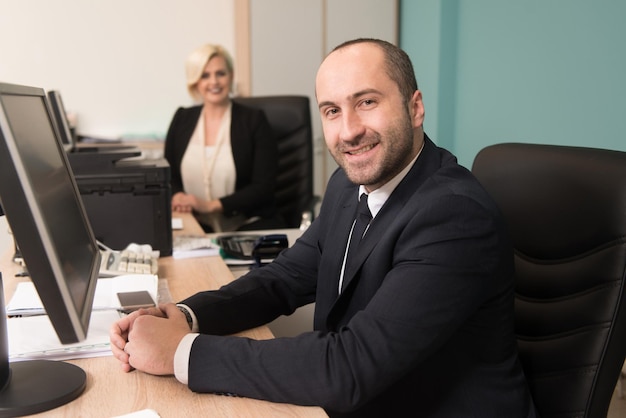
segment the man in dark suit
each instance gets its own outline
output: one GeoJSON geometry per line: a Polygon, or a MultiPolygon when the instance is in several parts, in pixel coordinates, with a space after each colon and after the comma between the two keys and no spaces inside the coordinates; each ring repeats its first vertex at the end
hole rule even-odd
{"type": "Polygon", "coordinates": [[[111,330],[112,350],[126,372],[135,368],[152,374],[174,374],[193,391],[225,393],[294,404],[322,406],[330,416],[379,417],[411,416],[428,417],[533,417],[535,412],[518,359],[513,320],[513,255],[506,228],[496,206],[468,170],[458,165],[454,156],[433,144],[423,132],[424,108],[409,58],[403,51],[384,41],[360,39],[342,44],[327,56],[316,75],[316,92],[326,143],[340,167],[331,177],[318,217],[300,239],[273,262],[216,291],[198,293],[180,303],[134,314],[118,322],[111,330]],[[314,331],[290,338],[256,341],[225,335],[265,323],[315,300],[314,331]],[[368,202],[363,215],[354,215],[357,202],[368,202]],[[360,241],[356,250],[347,251],[350,242],[360,241]],[[366,232],[352,232],[363,222],[366,232]]]}

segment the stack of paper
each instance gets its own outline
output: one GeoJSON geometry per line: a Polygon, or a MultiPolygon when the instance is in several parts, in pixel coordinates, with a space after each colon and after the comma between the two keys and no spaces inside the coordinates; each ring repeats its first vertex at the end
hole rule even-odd
{"type": "Polygon", "coordinates": [[[117,310],[92,311],[87,338],[81,342],[70,344],[61,344],[55,331],[47,315],[42,315],[8,318],[7,323],[9,354],[9,361],[19,361],[37,359],[63,360],[111,355],[109,336],[109,329],[112,324],[119,319],[120,315],[117,310]]]}
{"type": "Polygon", "coordinates": [[[32,282],[25,282],[19,283],[13,296],[6,307],[8,317],[7,322],[10,361],[17,361],[35,359],[44,359],[63,360],[79,358],[111,355],[109,339],[109,330],[111,325],[120,318],[121,305],[116,293],[140,290],[147,290],[155,301],[160,301],[158,291],[160,282],[157,276],[141,274],[98,279],[87,337],[84,341],[72,344],[61,344],[55,331],[47,315],[35,288],[32,282]]]}
{"type": "Polygon", "coordinates": [[[207,237],[197,236],[186,236],[180,235],[174,237],[173,246],[173,258],[178,259],[195,257],[216,256],[220,255],[220,247],[211,239],[207,237]]]}

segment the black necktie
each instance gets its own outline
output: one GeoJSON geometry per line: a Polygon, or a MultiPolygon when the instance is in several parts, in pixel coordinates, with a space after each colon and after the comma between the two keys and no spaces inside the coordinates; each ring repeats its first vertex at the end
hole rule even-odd
{"type": "Polygon", "coordinates": [[[356,220],[350,239],[348,251],[346,259],[346,272],[348,271],[352,259],[357,252],[357,248],[372,218],[372,216],[367,203],[368,195],[364,192],[360,198],[357,208],[355,218],[356,220]]]}

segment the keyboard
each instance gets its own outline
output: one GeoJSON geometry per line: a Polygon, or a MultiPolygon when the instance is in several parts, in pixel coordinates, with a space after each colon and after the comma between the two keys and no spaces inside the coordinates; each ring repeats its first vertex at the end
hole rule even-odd
{"type": "Polygon", "coordinates": [[[101,246],[101,252],[102,256],[99,277],[113,277],[128,274],[157,274],[158,270],[158,251],[153,251],[151,246],[146,244],[142,245],[134,244],[129,244],[124,250],[118,251],[101,246]]]}

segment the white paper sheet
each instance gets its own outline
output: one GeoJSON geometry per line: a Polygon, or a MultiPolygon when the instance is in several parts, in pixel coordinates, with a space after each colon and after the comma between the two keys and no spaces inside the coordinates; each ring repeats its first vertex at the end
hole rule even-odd
{"type": "Polygon", "coordinates": [[[109,310],[107,311],[93,311],[91,317],[87,338],[82,342],[70,344],[61,344],[55,331],[47,315],[43,315],[7,318],[9,355],[9,361],[20,361],[34,359],[62,360],[111,355],[109,336],[109,330],[111,325],[121,317],[117,310],[109,310]]]}
{"type": "Polygon", "coordinates": [[[65,360],[69,359],[111,355],[109,339],[109,330],[111,325],[120,318],[119,310],[121,306],[117,297],[117,292],[123,292],[141,290],[147,290],[156,303],[158,300],[159,278],[155,275],[140,274],[119,276],[112,278],[102,278],[98,279],[87,337],[84,341],[78,343],[62,345],[44,309],[35,287],[32,282],[23,282],[19,283],[13,296],[7,306],[7,324],[9,348],[9,361],[19,361],[33,359],[65,360]]]}

